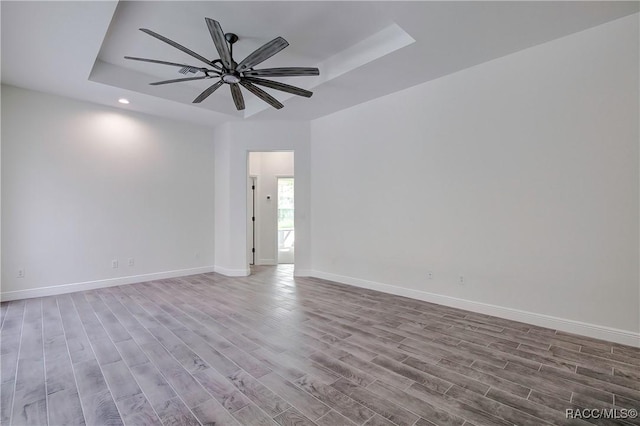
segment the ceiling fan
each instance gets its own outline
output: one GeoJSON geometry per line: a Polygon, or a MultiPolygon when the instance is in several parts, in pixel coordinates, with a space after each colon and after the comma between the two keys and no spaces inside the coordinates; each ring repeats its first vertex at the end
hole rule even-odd
{"type": "Polygon", "coordinates": [[[141,31],[174,47],[206,64],[207,68],[178,63],[137,57],[125,56],[126,59],[180,67],[179,72],[184,75],[202,73],[202,75],[168,80],[150,83],[152,85],[159,85],[196,80],[212,79],[219,78],[215,83],[206,89],[194,99],[192,103],[200,103],[224,84],[228,84],[237,110],[243,110],[245,106],[240,85],[276,109],[282,108],[283,104],[256,85],[262,86],[304,97],[311,97],[313,92],[286,84],[261,78],[268,77],[317,76],[319,72],[318,68],[303,67],[294,67],[254,69],[254,67],[287,47],[289,43],[282,37],[278,37],[260,47],[238,63],[233,58],[233,44],[238,41],[238,35],[231,33],[224,33],[219,22],[209,18],[204,18],[220,59],[210,60],[170,39],[145,28],[140,28],[141,31]]]}

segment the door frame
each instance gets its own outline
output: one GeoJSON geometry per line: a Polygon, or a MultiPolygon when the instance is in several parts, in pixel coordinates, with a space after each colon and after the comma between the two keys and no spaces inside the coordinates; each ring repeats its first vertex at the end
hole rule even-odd
{"type": "Polygon", "coordinates": [[[256,226],[257,228],[256,214],[256,196],[258,181],[258,176],[254,175],[248,175],[248,191],[251,191],[250,196],[246,198],[251,200],[251,212],[247,208],[248,219],[250,230],[250,240],[248,237],[247,241],[252,246],[247,248],[251,250],[249,257],[249,266],[255,266],[257,253],[256,237],[257,233],[256,226]]]}

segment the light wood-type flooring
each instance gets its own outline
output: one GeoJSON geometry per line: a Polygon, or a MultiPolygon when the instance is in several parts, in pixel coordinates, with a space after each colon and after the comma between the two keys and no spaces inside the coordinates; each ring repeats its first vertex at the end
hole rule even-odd
{"type": "MultiPolygon", "coordinates": [[[[419,425],[508,425],[587,424],[585,420],[565,418],[565,409],[640,408],[640,350],[629,347],[400,297],[309,278],[292,278],[291,267],[258,267],[252,277],[230,278],[211,273],[1,304],[1,420],[3,425],[274,425],[419,425]]],[[[588,421],[598,424],[640,424],[640,419],[629,419],[588,421]]]]}

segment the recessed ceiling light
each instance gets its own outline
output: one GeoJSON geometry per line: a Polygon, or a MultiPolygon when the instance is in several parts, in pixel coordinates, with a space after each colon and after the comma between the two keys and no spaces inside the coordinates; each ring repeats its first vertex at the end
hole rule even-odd
{"type": "Polygon", "coordinates": [[[125,98],[121,98],[117,101],[120,103],[123,104],[127,104],[131,103],[125,98]]]}

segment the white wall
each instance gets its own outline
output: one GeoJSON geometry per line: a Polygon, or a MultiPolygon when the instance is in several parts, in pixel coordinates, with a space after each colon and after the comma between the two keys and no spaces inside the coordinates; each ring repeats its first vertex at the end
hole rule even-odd
{"type": "Polygon", "coordinates": [[[294,176],[294,152],[250,152],[249,159],[250,176],[257,176],[257,182],[255,206],[256,214],[256,265],[274,265],[278,263],[277,239],[277,195],[278,191],[277,182],[278,177],[294,176]]]}
{"type": "Polygon", "coordinates": [[[214,129],[215,161],[216,226],[215,245],[216,261],[215,268],[217,272],[232,276],[244,276],[249,274],[249,260],[247,248],[247,235],[249,231],[246,219],[247,201],[248,156],[250,151],[293,151],[295,160],[294,170],[296,179],[295,195],[296,205],[295,217],[296,237],[296,258],[294,275],[307,275],[310,269],[311,255],[310,222],[310,167],[309,148],[310,128],[308,122],[277,122],[241,122],[227,123],[214,129]]]}
{"type": "Polygon", "coordinates": [[[313,275],[411,296],[636,344],[640,327],[639,252],[638,14],[462,71],[311,122],[311,142],[313,275]],[[463,274],[465,285],[457,283],[463,274]]]}
{"type": "Polygon", "coordinates": [[[4,299],[35,296],[111,284],[144,280],[171,275],[181,275],[212,269],[214,252],[213,146],[211,129],[12,87],[2,86],[2,294],[4,299]],[[26,270],[25,278],[17,278],[17,271],[22,268],[26,270]],[[114,270],[110,262],[118,258],[119,268],[114,270]],[[84,282],[81,286],[53,287],[84,282]],[[128,266],[128,258],[134,258],[134,266],[128,266]]]}
{"type": "Polygon", "coordinates": [[[640,330],[639,243],[638,19],[635,15],[503,58],[308,123],[292,122],[236,122],[208,129],[10,87],[2,86],[2,294],[5,299],[68,291],[64,284],[86,283],[85,288],[213,269],[232,276],[248,274],[246,206],[247,155],[249,151],[294,150],[295,154],[296,198],[296,275],[313,275],[626,342],[640,330]],[[19,268],[27,270],[25,278],[15,278],[19,268]],[[114,257],[121,261],[118,270],[110,267],[114,257]],[[128,257],[135,257],[135,267],[126,266],[128,257]],[[456,283],[463,274],[465,285],[456,283]]]}

